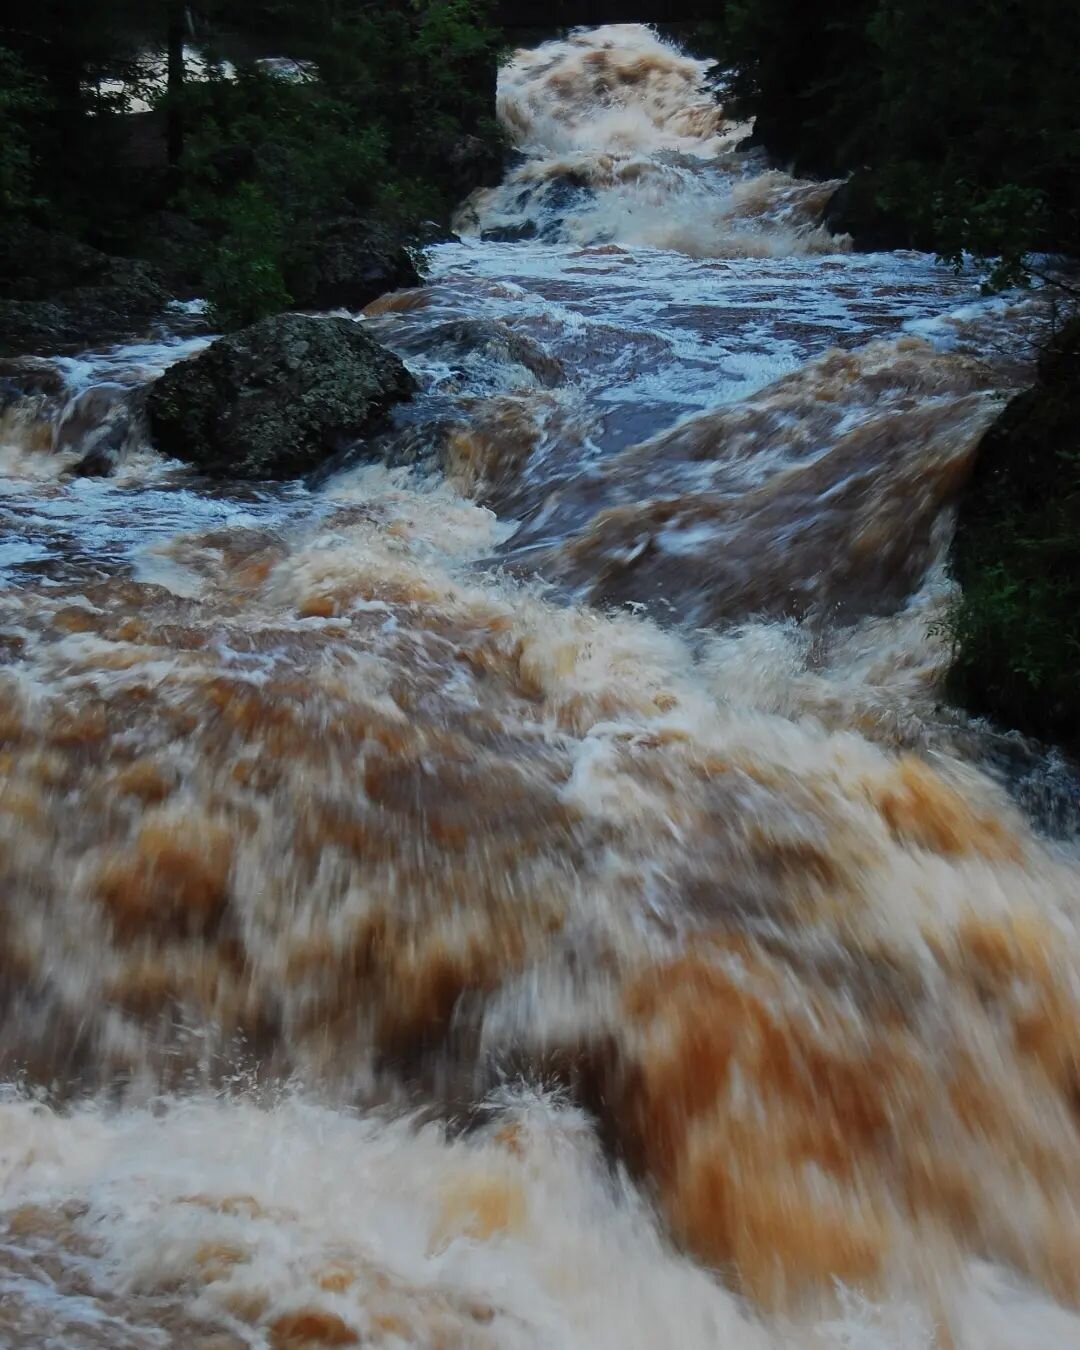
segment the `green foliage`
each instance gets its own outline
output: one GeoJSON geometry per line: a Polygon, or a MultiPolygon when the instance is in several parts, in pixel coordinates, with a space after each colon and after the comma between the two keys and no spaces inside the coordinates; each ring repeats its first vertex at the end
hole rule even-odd
{"type": "Polygon", "coordinates": [[[283,231],[280,213],[253,183],[245,183],[229,198],[221,216],[224,233],[212,256],[205,273],[205,288],[212,324],[223,329],[239,328],[286,308],[291,301],[282,276],[283,231]]]}
{"type": "Polygon", "coordinates": [[[808,5],[797,0],[729,0],[722,19],[722,59],[731,66],[731,89],[742,112],[757,118],[759,137],[776,157],[790,161],[803,172],[824,173],[855,167],[859,161],[858,141],[874,112],[871,90],[879,74],[872,69],[873,54],[865,36],[876,0],[826,0],[820,5],[808,5]]]}
{"type": "Polygon", "coordinates": [[[193,219],[207,224],[231,218],[231,197],[253,181],[287,225],[328,213],[367,208],[376,203],[383,178],[388,175],[386,135],[378,125],[364,125],[347,105],[314,82],[291,82],[253,68],[241,69],[234,80],[219,78],[189,87],[185,97],[187,118],[193,128],[186,141],[182,203],[193,219]]]}
{"type": "Polygon", "coordinates": [[[15,129],[23,168],[23,189],[30,199],[50,202],[51,218],[78,226],[95,214],[111,214],[117,197],[112,131],[127,102],[108,82],[134,76],[138,65],[140,19],[138,0],[48,0],[36,6],[12,2],[0,11],[0,45],[16,58],[0,71],[0,86],[22,103],[29,91],[35,103],[30,118],[18,113],[15,129]]]}
{"type": "Polygon", "coordinates": [[[1073,320],[1058,332],[1042,361],[1040,384],[1013,402],[984,440],[973,480],[961,506],[953,563],[963,589],[944,626],[955,647],[949,687],[958,700],[1003,722],[1080,749],[1080,322],[1073,320]]]}
{"type": "Polygon", "coordinates": [[[933,227],[939,255],[958,271],[962,269],[967,251],[987,262],[989,269],[984,289],[997,290],[1026,283],[1029,279],[1025,259],[1046,235],[1048,224],[1048,208],[1045,191],[1009,183],[993,188],[984,188],[970,182],[963,181],[937,192],[933,198],[933,227]]]}
{"type": "Polygon", "coordinates": [[[31,122],[44,106],[43,90],[14,53],[0,47],[0,220],[8,219],[29,209],[33,199],[32,173],[33,167],[31,122]]]}
{"type": "MultiPolygon", "coordinates": [[[[994,683],[997,700],[1030,703],[1053,695],[1064,674],[1070,687],[1075,684],[1073,673],[1080,661],[1080,639],[1071,620],[1072,612],[1064,613],[1062,589],[1043,576],[1031,575],[1023,560],[1037,557],[1041,541],[1023,538],[1006,525],[998,542],[1010,560],[992,562],[970,579],[963,596],[950,611],[944,628],[954,645],[957,663],[952,676],[954,687],[965,680],[986,681],[988,669],[995,669],[994,683]]],[[[1080,540],[1072,539],[1072,548],[1076,550],[1080,540]]]]}
{"type": "Polygon", "coordinates": [[[362,0],[203,0],[191,7],[182,0],[48,0],[37,11],[16,4],[0,18],[0,215],[28,215],[35,200],[50,201],[49,222],[110,251],[144,247],[189,284],[211,293],[216,314],[233,323],[289,302],[283,278],[303,265],[319,225],[353,219],[374,222],[405,238],[427,219],[444,219],[463,191],[454,151],[469,136],[494,145],[493,105],[498,40],[486,20],[489,0],[392,0],[379,7],[362,0]],[[195,42],[218,72],[205,81],[188,78],[181,53],[193,19],[195,42]],[[305,63],[306,78],[266,73],[257,58],[272,55],[305,63]],[[165,209],[186,228],[163,240],[155,222],[165,209]],[[168,88],[145,77],[168,51],[168,88]],[[129,115],[135,96],[151,101],[156,111],[139,119],[129,115]],[[237,74],[224,78],[226,59],[237,74]]]}
{"type": "Polygon", "coordinates": [[[429,127],[452,133],[459,126],[475,126],[494,103],[490,74],[495,69],[495,41],[493,32],[479,20],[480,14],[476,0],[437,0],[420,7],[413,45],[413,55],[421,115],[429,127]]]}

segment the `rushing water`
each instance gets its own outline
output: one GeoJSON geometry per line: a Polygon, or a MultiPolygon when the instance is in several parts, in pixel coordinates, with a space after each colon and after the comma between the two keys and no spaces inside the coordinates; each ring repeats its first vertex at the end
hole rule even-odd
{"type": "Polygon", "coordinates": [[[501,113],[521,152],[505,183],[462,207],[463,242],[434,249],[429,285],[376,302],[363,321],[412,365],[424,388],[375,451],[305,487],[212,487],[146,449],[131,395],[160,369],[204,345],[184,316],[145,344],[38,365],[39,389],[3,410],[0,490],[0,995],[7,1094],[0,1102],[0,1343],[11,1347],[326,1346],[995,1350],[1080,1346],[1080,890],[1068,776],[1035,750],[941,707],[950,508],[982,431],[1028,370],[1036,301],[988,301],[919,254],[854,256],[818,223],[829,185],[800,183],[741,156],[702,66],[635,27],[585,33],[518,56],[501,81],[501,113]]]}

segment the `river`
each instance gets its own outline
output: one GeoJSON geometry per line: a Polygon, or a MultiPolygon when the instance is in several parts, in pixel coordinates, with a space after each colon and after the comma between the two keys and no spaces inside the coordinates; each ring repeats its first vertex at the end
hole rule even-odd
{"type": "Polygon", "coordinates": [[[405,358],[422,386],[368,462],[337,463],[308,485],[212,485],[146,447],[132,393],[209,341],[190,306],[141,343],[44,362],[40,391],[5,408],[0,425],[0,993],[4,1084],[0,1098],[0,1344],[74,1348],[375,1346],[505,1350],[1039,1350],[1080,1345],[1080,895],[1074,787],[1055,757],[945,707],[951,509],[982,432],[1027,378],[1044,313],[1037,296],[980,297],[976,283],[917,253],[858,255],[820,223],[831,188],[764,169],[713,93],[708,67],[641,28],[619,25],[520,51],[501,74],[499,112],[517,150],[504,182],[462,205],[458,241],[432,247],[425,287],[380,299],[358,321],[405,358]],[[111,475],[73,473],[95,447],[108,446],[111,475]]]}

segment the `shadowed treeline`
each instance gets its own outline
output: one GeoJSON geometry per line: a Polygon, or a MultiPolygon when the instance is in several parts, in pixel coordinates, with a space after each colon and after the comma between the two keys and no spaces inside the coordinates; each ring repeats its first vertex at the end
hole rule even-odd
{"type": "MultiPolygon", "coordinates": [[[[128,0],[58,0],[37,10],[20,5],[0,18],[0,305],[41,303],[82,286],[107,265],[72,255],[80,247],[151,262],[163,270],[166,289],[210,298],[222,327],[311,301],[302,277],[341,255],[341,240],[373,232],[397,245],[430,221],[446,221],[450,208],[480,182],[497,181],[500,160],[494,114],[498,34],[488,23],[486,0],[430,0],[374,6],[284,1],[265,8],[234,0],[134,5],[128,0]],[[335,236],[325,247],[311,239],[327,231],[335,236]]],[[[53,350],[76,335],[39,312],[0,310],[0,345],[12,351],[53,350]]],[[[345,270],[354,275],[365,266],[353,259],[345,270]]]]}
{"type": "Polygon", "coordinates": [[[619,23],[669,24],[713,21],[719,17],[720,8],[709,0],[499,0],[494,9],[493,20],[503,29],[515,29],[589,26],[619,23]]]}

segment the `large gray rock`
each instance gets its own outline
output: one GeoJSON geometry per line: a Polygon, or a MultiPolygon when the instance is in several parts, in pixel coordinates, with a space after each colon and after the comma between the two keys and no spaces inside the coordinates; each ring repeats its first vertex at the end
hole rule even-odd
{"type": "Polygon", "coordinates": [[[415,382],[400,360],[349,319],[289,315],[274,316],[219,340],[199,356],[172,367],[151,389],[147,407],[153,440],[163,452],[197,466],[212,476],[248,479],[301,477],[360,436],[374,431],[389,408],[414,393],[415,382]]]}

